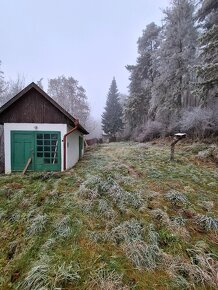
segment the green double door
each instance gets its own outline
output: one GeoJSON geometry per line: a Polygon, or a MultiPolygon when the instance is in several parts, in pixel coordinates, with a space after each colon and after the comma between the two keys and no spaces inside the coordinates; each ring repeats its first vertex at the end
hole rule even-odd
{"type": "Polygon", "coordinates": [[[27,170],[38,171],[61,171],[61,143],[60,132],[52,131],[45,132],[45,131],[38,132],[32,131],[11,131],[11,161],[12,171],[22,171],[24,168],[29,158],[32,160],[27,170]]]}

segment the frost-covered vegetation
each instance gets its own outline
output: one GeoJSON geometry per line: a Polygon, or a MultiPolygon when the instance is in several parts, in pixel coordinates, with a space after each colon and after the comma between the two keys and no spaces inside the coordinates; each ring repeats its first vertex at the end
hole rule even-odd
{"type": "Polygon", "coordinates": [[[176,152],[176,163],[169,162],[169,144],[162,141],[155,144],[113,143],[93,148],[86,152],[84,159],[73,169],[64,173],[45,174],[41,173],[32,173],[22,177],[18,174],[0,177],[0,225],[1,229],[0,244],[0,289],[40,290],[47,289],[155,289],[217,289],[218,254],[217,250],[218,236],[218,221],[217,188],[218,172],[215,163],[210,159],[199,159],[198,151],[208,150],[209,145],[201,144],[187,144],[179,145],[176,152]]]}
{"type": "Polygon", "coordinates": [[[162,25],[158,26],[153,22],[147,25],[138,40],[138,56],[135,64],[126,67],[130,73],[129,95],[124,102],[125,136],[141,142],[148,141],[161,136],[167,136],[174,133],[179,130],[184,131],[194,138],[207,138],[218,134],[218,120],[217,116],[218,106],[218,100],[217,96],[218,88],[218,51],[217,47],[218,39],[218,0],[201,0],[197,1],[189,0],[172,0],[167,8],[163,10],[163,16],[162,25]]]}

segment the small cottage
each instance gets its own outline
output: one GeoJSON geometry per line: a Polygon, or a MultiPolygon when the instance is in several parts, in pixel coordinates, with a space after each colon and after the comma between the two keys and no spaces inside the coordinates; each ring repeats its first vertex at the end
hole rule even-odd
{"type": "Polygon", "coordinates": [[[5,173],[10,173],[14,171],[23,171],[26,166],[29,171],[62,171],[74,166],[83,155],[84,151],[84,145],[83,136],[89,133],[79,123],[78,121],[58,104],[46,93],[39,87],[35,83],[31,83],[19,93],[0,108],[0,122],[4,127],[4,143],[5,165],[5,173]]]}

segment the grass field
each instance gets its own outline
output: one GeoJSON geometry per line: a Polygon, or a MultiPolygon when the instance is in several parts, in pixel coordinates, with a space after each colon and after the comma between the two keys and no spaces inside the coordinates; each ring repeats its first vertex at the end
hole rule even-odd
{"type": "Polygon", "coordinates": [[[169,289],[218,289],[218,206],[217,202],[218,174],[216,165],[210,160],[198,160],[197,155],[198,151],[205,149],[207,145],[197,144],[176,146],[176,162],[169,162],[169,145],[160,142],[155,144],[121,143],[114,143],[98,146],[87,151],[84,158],[70,171],[52,174],[30,173],[23,178],[19,173],[0,177],[0,289],[42,290],[59,289],[169,289]]]}

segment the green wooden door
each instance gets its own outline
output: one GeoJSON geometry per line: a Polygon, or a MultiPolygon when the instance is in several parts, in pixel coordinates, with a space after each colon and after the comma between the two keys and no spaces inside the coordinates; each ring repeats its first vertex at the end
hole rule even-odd
{"type": "Polygon", "coordinates": [[[46,171],[61,171],[61,143],[60,132],[56,132],[51,131],[47,132],[23,131],[11,131],[11,159],[12,171],[22,171],[24,168],[29,158],[32,157],[32,161],[29,166],[27,170],[46,171]]]}
{"type": "Polygon", "coordinates": [[[30,164],[28,168],[28,170],[34,170],[34,133],[32,132],[26,132],[12,131],[11,134],[11,159],[12,171],[22,171],[24,168],[27,162],[30,157],[32,158],[32,162],[30,164]]]}
{"type": "Polygon", "coordinates": [[[83,143],[83,137],[79,136],[79,159],[83,158],[82,157],[83,143]]]}

